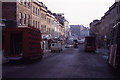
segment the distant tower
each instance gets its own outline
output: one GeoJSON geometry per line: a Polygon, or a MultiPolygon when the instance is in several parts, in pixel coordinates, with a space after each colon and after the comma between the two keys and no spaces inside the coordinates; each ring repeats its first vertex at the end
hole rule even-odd
{"type": "Polygon", "coordinates": [[[115,2],[119,2],[120,0],[115,0],[115,2]]]}

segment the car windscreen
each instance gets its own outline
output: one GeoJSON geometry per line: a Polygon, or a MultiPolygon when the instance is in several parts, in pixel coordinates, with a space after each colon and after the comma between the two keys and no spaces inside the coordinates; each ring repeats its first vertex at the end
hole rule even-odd
{"type": "Polygon", "coordinates": [[[52,46],[58,46],[60,44],[56,43],[53,43],[52,46]]]}
{"type": "Polygon", "coordinates": [[[52,46],[55,46],[55,44],[52,44],[52,46]]]}

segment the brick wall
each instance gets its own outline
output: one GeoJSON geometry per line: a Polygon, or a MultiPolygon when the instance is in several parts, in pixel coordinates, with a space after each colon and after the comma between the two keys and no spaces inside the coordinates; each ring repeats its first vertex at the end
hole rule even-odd
{"type": "Polygon", "coordinates": [[[26,14],[26,24],[27,26],[28,24],[28,16],[30,16],[30,23],[29,24],[31,27],[32,25],[31,26],[32,21],[31,15],[32,17],[31,10],[31,1],[30,3],[30,7],[28,7],[28,2],[26,5],[22,2],[23,3],[17,2],[16,5],[17,3],[17,8],[16,9],[17,13],[15,14],[17,14],[16,18],[17,18],[18,25],[20,26],[19,22],[20,24],[19,15],[20,17],[19,13],[22,13],[22,18],[23,16],[22,21],[23,24],[21,25],[24,26],[25,25],[24,22],[24,14],[26,14]]]}
{"type": "Polygon", "coordinates": [[[110,36],[110,33],[113,28],[114,25],[119,21],[120,21],[120,14],[119,16],[120,12],[120,2],[117,2],[113,4],[105,14],[102,18],[101,16],[101,21],[100,19],[99,23],[95,24],[94,26],[92,25],[89,26],[93,27],[92,26],[94,27],[92,29],[91,27],[92,30],[90,31],[95,31],[93,32],[98,34],[96,35],[98,40],[99,41],[97,41],[99,45],[104,46],[105,42],[104,41],[104,36],[106,35],[109,40],[110,36]]]}
{"type": "MultiPolygon", "coordinates": [[[[102,18],[101,21],[101,23],[99,29],[100,27],[99,31],[100,29],[100,33],[103,37],[105,35],[109,35],[109,34],[113,27],[118,21],[120,18],[120,14],[119,16],[120,13],[116,10],[119,8],[116,8],[120,5],[120,1],[119,3],[116,3],[112,5],[102,18]]],[[[98,27],[98,26],[97,25],[97,27],[98,27]]]]}
{"type": "Polygon", "coordinates": [[[3,2],[2,5],[2,17],[3,19],[7,19],[16,20],[16,2],[3,2]]]}

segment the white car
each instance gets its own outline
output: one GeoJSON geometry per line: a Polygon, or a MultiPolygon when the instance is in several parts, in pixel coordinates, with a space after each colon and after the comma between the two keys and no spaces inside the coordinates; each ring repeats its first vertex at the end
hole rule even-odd
{"type": "Polygon", "coordinates": [[[62,46],[60,42],[54,42],[56,43],[51,43],[51,52],[56,51],[60,51],[58,52],[62,51],[62,46]]]}
{"type": "Polygon", "coordinates": [[[79,45],[80,44],[83,44],[85,41],[85,39],[80,39],[82,40],[78,40],[79,45]]]}
{"type": "Polygon", "coordinates": [[[66,43],[65,48],[70,48],[74,46],[71,44],[67,44],[66,43]]]}

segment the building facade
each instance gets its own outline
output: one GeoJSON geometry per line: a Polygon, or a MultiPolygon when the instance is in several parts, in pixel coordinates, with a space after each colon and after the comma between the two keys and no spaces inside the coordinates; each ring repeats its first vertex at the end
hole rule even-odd
{"type": "Polygon", "coordinates": [[[41,30],[41,31],[44,36],[48,36],[49,35],[53,37],[51,38],[63,36],[65,32],[64,29],[65,31],[64,26],[64,17],[60,14],[53,13],[49,10],[48,9],[43,3],[37,0],[17,0],[17,2],[2,2],[2,19],[13,20],[15,20],[17,23],[17,27],[26,27],[31,26],[41,30]]]}
{"type": "Polygon", "coordinates": [[[16,27],[32,27],[36,28],[40,30],[42,34],[42,39],[43,39],[45,43],[45,47],[46,49],[50,48],[47,46],[50,45],[49,42],[50,39],[58,38],[64,41],[65,39],[65,27],[69,25],[68,21],[66,19],[67,23],[63,21],[65,21],[64,15],[60,14],[53,13],[49,10],[48,9],[43,2],[41,2],[37,0],[18,0],[15,2],[2,2],[2,19],[7,20],[12,20],[16,21],[17,24],[16,27]]]}
{"type": "Polygon", "coordinates": [[[90,29],[91,27],[90,33],[93,33],[92,31],[94,31],[94,36],[95,34],[97,36],[98,42],[99,45],[97,46],[101,45],[100,46],[104,47],[104,44],[108,42],[105,40],[108,40],[109,42],[110,37],[110,33],[112,30],[115,24],[117,24],[120,20],[120,2],[118,1],[114,3],[104,15],[105,16],[101,17],[101,19],[97,21],[97,22],[94,26],[92,25],[93,23],[94,22],[90,23],[90,29]]]}
{"type": "Polygon", "coordinates": [[[73,36],[79,39],[81,39],[85,37],[85,36],[89,36],[89,28],[85,27],[82,25],[70,25],[70,27],[72,35],[73,36]]]}
{"type": "Polygon", "coordinates": [[[65,34],[65,38],[67,39],[69,35],[69,23],[66,19],[64,22],[65,34]]]}

